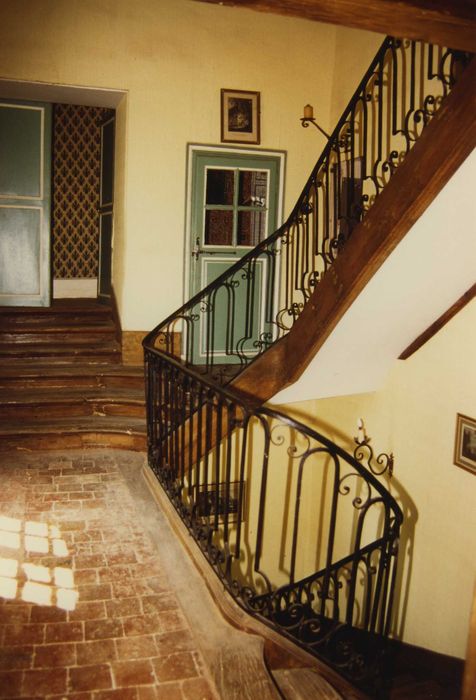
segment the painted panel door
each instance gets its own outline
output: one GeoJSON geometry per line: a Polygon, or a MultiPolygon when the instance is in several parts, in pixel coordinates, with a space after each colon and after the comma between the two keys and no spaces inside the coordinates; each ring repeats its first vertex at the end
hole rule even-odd
{"type": "MultiPolygon", "coordinates": [[[[192,174],[192,195],[190,283],[191,296],[200,291],[276,229],[278,217],[280,156],[252,154],[218,154],[214,152],[200,152],[194,154],[192,174]]],[[[251,273],[245,281],[241,273],[234,285],[220,288],[212,298],[213,314],[201,314],[199,329],[195,336],[194,363],[226,364],[240,361],[239,354],[252,355],[256,353],[254,342],[267,331],[263,310],[263,296],[267,283],[267,260],[263,258],[255,262],[251,273]],[[234,297],[231,305],[230,294],[234,297]]]]}
{"type": "Polygon", "coordinates": [[[112,291],[112,254],[113,220],[114,171],[114,150],[115,128],[115,118],[111,117],[101,125],[101,168],[100,191],[99,226],[99,254],[98,277],[98,297],[105,300],[110,299],[112,291]]]}
{"type": "Polygon", "coordinates": [[[50,241],[51,159],[51,105],[39,103],[19,103],[2,101],[0,105],[0,305],[49,306],[51,296],[50,241]]]}

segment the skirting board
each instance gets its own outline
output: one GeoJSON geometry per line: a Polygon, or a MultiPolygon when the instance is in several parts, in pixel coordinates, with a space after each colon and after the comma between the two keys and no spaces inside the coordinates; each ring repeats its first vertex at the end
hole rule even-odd
{"type": "Polygon", "coordinates": [[[66,298],[97,298],[97,278],[78,278],[76,279],[53,279],[53,299],[66,298]]]}

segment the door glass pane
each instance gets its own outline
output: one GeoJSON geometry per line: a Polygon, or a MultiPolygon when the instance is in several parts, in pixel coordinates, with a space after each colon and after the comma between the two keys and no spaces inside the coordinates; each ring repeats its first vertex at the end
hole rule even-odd
{"type": "Polygon", "coordinates": [[[245,246],[255,246],[265,237],[266,225],[266,212],[260,211],[242,211],[238,213],[238,217],[237,244],[245,246]]]}
{"type": "Polygon", "coordinates": [[[226,246],[231,246],[233,237],[233,211],[215,210],[207,210],[205,216],[205,231],[204,235],[205,245],[210,245],[217,246],[221,245],[226,246]]]}
{"type": "Polygon", "coordinates": [[[206,204],[233,204],[234,190],[234,183],[235,173],[233,170],[213,169],[206,169],[206,204]]]}
{"type": "Polygon", "coordinates": [[[249,171],[243,170],[239,172],[239,191],[238,204],[246,206],[261,206],[265,207],[267,203],[268,172],[264,171],[249,171]]]}

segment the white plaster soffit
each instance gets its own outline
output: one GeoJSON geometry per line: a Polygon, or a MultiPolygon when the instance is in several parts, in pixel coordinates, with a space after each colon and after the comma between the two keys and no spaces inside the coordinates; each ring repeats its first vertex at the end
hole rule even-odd
{"type": "Polygon", "coordinates": [[[278,404],[335,396],[376,391],[382,386],[392,365],[407,346],[427,328],[476,282],[476,151],[475,149],[374,276],[340,321],[335,329],[297,382],[277,394],[269,403],[278,404]]]}

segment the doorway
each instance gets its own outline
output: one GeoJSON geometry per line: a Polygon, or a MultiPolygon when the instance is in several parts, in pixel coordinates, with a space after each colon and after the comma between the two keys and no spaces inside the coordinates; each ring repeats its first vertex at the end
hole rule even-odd
{"type": "MultiPolygon", "coordinates": [[[[96,206],[92,202],[92,191],[96,187],[91,181],[91,168],[101,175],[101,158],[91,159],[89,149],[84,147],[83,134],[89,133],[100,149],[101,129],[91,134],[92,124],[83,113],[84,121],[75,119],[73,131],[75,141],[83,146],[78,148],[75,156],[66,156],[61,166],[53,168],[53,178],[46,176],[48,181],[58,187],[57,179],[60,175],[73,184],[74,191],[63,189],[63,200],[56,210],[52,201],[52,235],[45,236],[49,246],[51,237],[51,246],[47,256],[42,279],[46,286],[49,297],[74,296],[98,297],[99,237],[99,195],[96,206]],[[82,236],[90,218],[87,211],[88,204],[93,204],[94,214],[96,221],[94,239],[82,236]],[[69,215],[65,216],[66,202],[70,207],[69,215]],[[91,270],[93,259],[97,271],[91,270]],[[90,172],[85,171],[89,164],[90,172]],[[82,225],[83,231],[77,231],[82,225]],[[82,128],[83,137],[79,132],[82,128]]],[[[102,116],[114,113],[116,107],[124,100],[126,93],[121,90],[109,90],[0,79],[0,99],[6,102],[24,102],[29,101],[33,104],[44,103],[50,111],[54,105],[72,107],[76,110],[98,109],[102,116]]],[[[111,272],[110,268],[111,254],[102,257],[102,270],[109,264],[109,279],[111,272]]],[[[35,303],[26,298],[18,303],[25,305],[35,303]]],[[[48,305],[51,301],[45,296],[40,305],[48,305]]],[[[18,257],[17,247],[13,246],[13,255],[18,257]]],[[[126,111],[121,109],[121,121],[126,111]]],[[[107,223],[112,223],[112,214],[107,223]]],[[[96,189],[99,194],[99,182],[96,189]]],[[[6,265],[10,270],[14,266],[6,265]]],[[[50,127],[49,136],[53,133],[50,127]]]]}
{"type": "MultiPolygon", "coordinates": [[[[192,297],[220,275],[280,226],[282,209],[284,152],[212,148],[189,146],[188,231],[186,253],[187,297],[192,297]]],[[[227,314],[228,304],[226,294],[218,294],[215,298],[214,330],[208,327],[205,317],[194,340],[194,362],[198,364],[210,361],[210,351],[207,347],[207,337],[212,332],[214,339],[213,359],[215,363],[232,363],[238,361],[232,350],[227,314]]],[[[266,259],[261,259],[256,263],[254,283],[258,291],[254,299],[253,328],[248,332],[244,330],[248,323],[246,319],[246,284],[236,288],[234,296],[244,295],[242,301],[238,298],[236,305],[238,315],[233,322],[236,337],[248,337],[241,347],[241,354],[256,354],[254,340],[267,331],[264,315],[261,290],[266,286],[266,259]]]]}
{"type": "Polygon", "coordinates": [[[55,103],[53,110],[53,141],[52,152],[53,184],[52,251],[53,297],[58,298],[74,296],[89,297],[98,297],[99,282],[107,279],[107,283],[101,285],[102,296],[110,287],[110,277],[112,230],[114,110],[107,108],[55,103]],[[103,157],[103,150],[107,150],[107,158],[103,157]]]}

